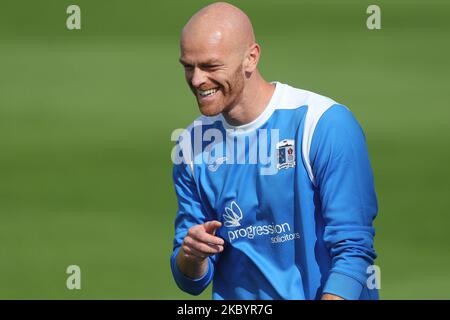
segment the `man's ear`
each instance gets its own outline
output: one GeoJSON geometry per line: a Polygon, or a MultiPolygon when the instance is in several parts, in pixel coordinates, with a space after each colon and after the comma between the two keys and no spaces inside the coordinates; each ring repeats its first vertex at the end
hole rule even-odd
{"type": "Polygon", "coordinates": [[[244,66],[244,71],[247,73],[252,73],[257,67],[260,55],[260,46],[255,43],[249,47],[244,66]]]}

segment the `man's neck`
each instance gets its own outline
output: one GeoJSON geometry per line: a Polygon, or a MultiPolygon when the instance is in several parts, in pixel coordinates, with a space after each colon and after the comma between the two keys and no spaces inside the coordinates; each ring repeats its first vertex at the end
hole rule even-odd
{"type": "Polygon", "coordinates": [[[234,126],[240,126],[252,122],[262,114],[270,101],[275,90],[275,85],[267,82],[258,74],[257,74],[255,79],[252,79],[245,87],[241,101],[230,110],[222,113],[228,123],[234,126]]]}

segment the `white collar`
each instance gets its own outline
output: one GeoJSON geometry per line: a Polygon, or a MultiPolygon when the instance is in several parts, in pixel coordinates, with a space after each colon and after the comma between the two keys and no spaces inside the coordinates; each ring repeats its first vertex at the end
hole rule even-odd
{"type": "Polygon", "coordinates": [[[219,118],[223,124],[224,128],[227,129],[227,133],[234,135],[239,134],[247,133],[260,127],[270,118],[273,113],[277,104],[280,100],[284,88],[284,84],[275,81],[271,84],[275,84],[275,90],[269,102],[262,113],[255,119],[249,123],[237,126],[234,126],[228,123],[221,113],[219,116],[219,118]]]}

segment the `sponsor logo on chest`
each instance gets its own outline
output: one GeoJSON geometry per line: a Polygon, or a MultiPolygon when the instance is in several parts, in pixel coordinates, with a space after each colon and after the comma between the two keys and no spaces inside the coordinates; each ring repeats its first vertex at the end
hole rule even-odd
{"type": "Polygon", "coordinates": [[[234,201],[232,201],[229,207],[225,207],[225,213],[222,215],[224,224],[227,229],[227,233],[229,242],[246,239],[251,240],[258,238],[262,239],[269,237],[272,244],[282,243],[287,241],[299,239],[301,234],[293,232],[292,233],[290,224],[286,222],[279,224],[274,223],[254,225],[246,226],[247,227],[242,226],[243,213],[238,204],[234,201]]]}

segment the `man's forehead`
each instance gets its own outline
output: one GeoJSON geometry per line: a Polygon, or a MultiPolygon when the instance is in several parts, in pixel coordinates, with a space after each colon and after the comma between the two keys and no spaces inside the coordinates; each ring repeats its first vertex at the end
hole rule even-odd
{"type": "Polygon", "coordinates": [[[226,50],[231,44],[229,37],[227,37],[221,32],[217,31],[213,32],[208,32],[207,30],[204,32],[199,32],[183,34],[180,43],[182,50],[191,51],[219,51],[226,50]]]}
{"type": "Polygon", "coordinates": [[[219,62],[224,60],[229,53],[229,51],[218,44],[212,44],[196,43],[198,44],[182,45],[181,44],[180,60],[186,61],[193,60],[205,62],[219,62]]]}

